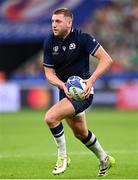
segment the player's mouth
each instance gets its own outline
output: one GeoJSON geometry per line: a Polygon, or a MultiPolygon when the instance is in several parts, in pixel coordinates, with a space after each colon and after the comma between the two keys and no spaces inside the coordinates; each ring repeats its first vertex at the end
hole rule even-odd
{"type": "Polygon", "coordinates": [[[56,33],[59,31],[57,29],[53,29],[53,32],[56,33]]]}

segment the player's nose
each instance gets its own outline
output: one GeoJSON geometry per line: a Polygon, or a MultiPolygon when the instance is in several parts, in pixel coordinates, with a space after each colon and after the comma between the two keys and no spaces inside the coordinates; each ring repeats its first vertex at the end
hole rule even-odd
{"type": "Polygon", "coordinates": [[[56,22],[52,22],[52,27],[55,28],[56,28],[56,22]]]}

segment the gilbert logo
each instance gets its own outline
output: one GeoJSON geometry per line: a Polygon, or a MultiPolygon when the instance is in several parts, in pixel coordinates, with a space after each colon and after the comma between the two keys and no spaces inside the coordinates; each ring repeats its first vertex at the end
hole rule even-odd
{"type": "Polygon", "coordinates": [[[76,48],[76,44],[75,43],[71,43],[69,46],[70,51],[71,50],[76,48]]]}

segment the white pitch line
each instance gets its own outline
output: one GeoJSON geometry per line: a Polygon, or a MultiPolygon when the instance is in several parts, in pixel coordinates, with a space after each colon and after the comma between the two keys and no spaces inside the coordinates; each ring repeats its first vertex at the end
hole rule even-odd
{"type": "MultiPolygon", "coordinates": [[[[119,179],[115,178],[113,179],[109,178],[111,179],[106,179],[107,180],[138,180],[138,179],[134,178],[135,179],[128,179],[122,178],[124,179],[119,179]]],[[[94,179],[78,179],[74,178],[76,179],[61,179],[64,180],[98,180],[93,178],[94,179]]],[[[36,179],[39,180],[62,180],[60,179],[36,179]]],[[[37,180],[35,179],[19,179],[22,180],[37,180]]],[[[12,179],[4,179],[7,180],[14,180],[12,179]]],[[[100,180],[105,180],[105,179],[101,179],[100,177],[100,180]]],[[[16,180],[20,180],[18,179],[13,179],[16,180]]]]}
{"type": "MultiPolygon", "coordinates": [[[[55,156],[58,154],[56,153],[47,153],[31,154],[7,154],[3,153],[5,154],[0,154],[0,158],[16,158],[29,157],[33,157],[48,156],[55,156]]],[[[138,153],[138,150],[110,150],[112,151],[107,151],[108,154],[127,154],[138,153]]],[[[77,156],[81,155],[82,156],[89,155],[92,153],[89,151],[82,151],[76,152],[78,151],[72,151],[74,152],[69,152],[70,155],[75,155],[75,156],[79,155],[77,156]]]]}

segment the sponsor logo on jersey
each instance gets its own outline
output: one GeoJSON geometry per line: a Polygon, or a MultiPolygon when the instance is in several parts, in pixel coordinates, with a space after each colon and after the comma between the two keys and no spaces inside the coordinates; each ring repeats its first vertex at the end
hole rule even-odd
{"type": "Polygon", "coordinates": [[[65,52],[66,49],[66,46],[62,46],[62,48],[65,52]]]}
{"type": "Polygon", "coordinates": [[[53,49],[52,55],[58,55],[59,54],[58,49],[59,51],[59,47],[58,46],[54,46],[53,49]]]}
{"type": "Polygon", "coordinates": [[[57,52],[59,48],[58,46],[54,46],[53,49],[54,52],[57,52]]]}

